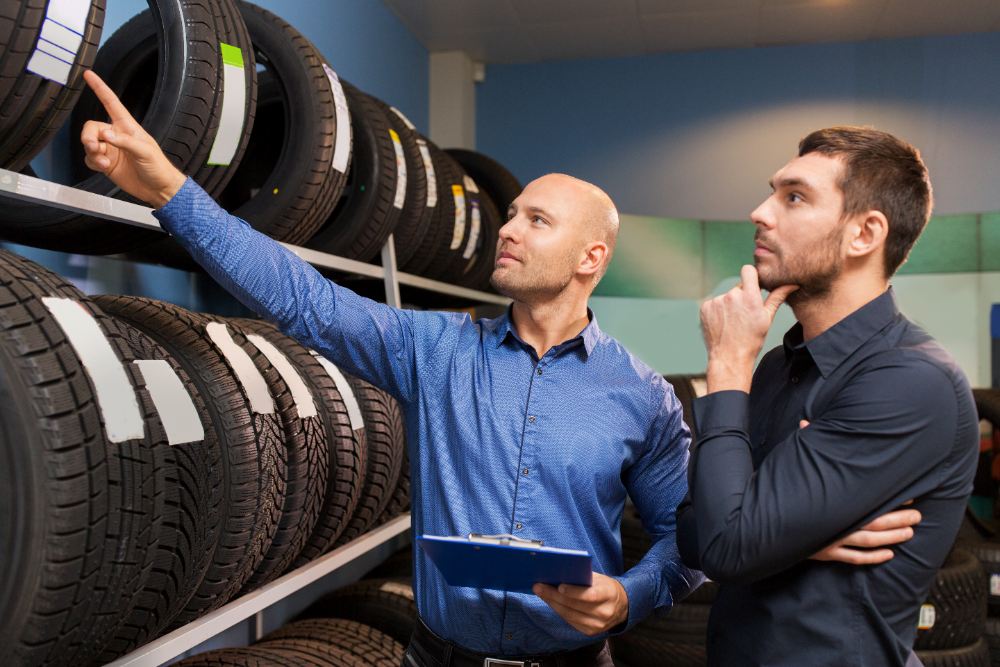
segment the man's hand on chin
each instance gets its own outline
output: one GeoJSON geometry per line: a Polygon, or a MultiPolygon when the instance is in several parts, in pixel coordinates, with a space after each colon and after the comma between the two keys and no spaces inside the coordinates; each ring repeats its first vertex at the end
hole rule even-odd
{"type": "Polygon", "coordinates": [[[611,630],[628,619],[628,597],[623,587],[616,579],[594,572],[591,587],[585,587],[561,584],[557,587],[544,584],[534,584],[533,591],[570,625],[587,636],[595,636],[611,630]]]}
{"type": "Polygon", "coordinates": [[[757,271],[754,266],[746,265],[741,269],[741,283],[724,294],[704,302],[701,307],[701,320],[704,340],[708,354],[707,382],[709,393],[728,390],[749,391],[755,362],[779,307],[797,287],[793,285],[781,286],[770,292],[766,301],[762,298],[757,271]]]}

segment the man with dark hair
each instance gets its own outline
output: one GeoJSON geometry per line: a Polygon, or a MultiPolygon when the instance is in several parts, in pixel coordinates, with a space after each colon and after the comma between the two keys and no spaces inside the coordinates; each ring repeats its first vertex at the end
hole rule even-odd
{"type": "Polygon", "coordinates": [[[772,194],[751,214],[756,230],[755,266],[743,266],[740,286],[702,305],[701,317],[708,358],[708,393],[693,405],[698,435],[689,468],[689,497],[678,511],[680,550],[685,561],[722,584],[709,624],[708,649],[712,665],[919,665],[912,649],[920,606],[958,531],[977,462],[978,421],[968,382],[951,357],[932,338],[898,312],[889,282],[929,219],[932,195],[926,169],[915,149],[892,135],[867,128],[839,127],[813,132],[800,143],[799,155],[773,175],[772,194]],[[753,367],[778,307],[787,299],[798,321],[779,347],[764,355],[755,373],[753,367]],[[844,540],[843,536],[883,514],[870,528],[881,528],[887,519],[895,531],[854,533],[874,539],[844,540]],[[831,561],[830,542],[856,566],[831,561]],[[854,547],[897,546],[870,551],[854,547]],[[912,509],[892,511],[912,500],[912,509]],[[922,516],[918,531],[908,527],[922,516]]]}

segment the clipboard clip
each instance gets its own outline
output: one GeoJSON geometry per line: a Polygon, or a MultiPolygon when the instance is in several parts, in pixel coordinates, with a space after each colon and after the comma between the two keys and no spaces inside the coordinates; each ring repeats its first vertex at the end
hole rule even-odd
{"type": "Polygon", "coordinates": [[[533,540],[522,538],[509,534],[487,535],[476,533],[469,533],[468,538],[470,542],[476,542],[508,546],[531,547],[540,547],[544,546],[544,540],[533,540]]]}

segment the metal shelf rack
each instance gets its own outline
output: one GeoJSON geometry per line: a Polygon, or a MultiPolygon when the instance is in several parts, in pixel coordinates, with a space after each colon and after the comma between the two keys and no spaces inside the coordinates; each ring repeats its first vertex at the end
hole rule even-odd
{"type": "MultiPolygon", "coordinates": [[[[99,217],[115,222],[160,230],[160,225],[152,214],[153,209],[129,202],[119,200],[0,168],[0,193],[17,199],[99,217]]],[[[465,299],[471,303],[508,304],[510,299],[499,295],[475,290],[398,271],[396,265],[393,241],[391,236],[382,250],[382,266],[370,264],[290,244],[281,244],[304,260],[316,266],[384,280],[387,304],[400,308],[399,286],[404,285],[465,299]]]]}
{"type": "MultiPolygon", "coordinates": [[[[281,626],[325,594],[359,579],[394,552],[410,543],[410,514],[405,514],[261,588],[240,597],[209,614],[147,644],[111,663],[112,667],[158,667],[213,648],[245,646],[281,626]]],[[[149,208],[0,168],[0,195],[89,215],[133,226],[162,229],[149,208]]],[[[397,271],[393,241],[391,236],[382,250],[382,266],[374,265],[288,244],[281,244],[314,266],[384,280],[387,304],[397,307],[401,305],[399,286],[404,285],[464,299],[477,304],[509,304],[509,299],[498,295],[457,286],[397,271]]]]}

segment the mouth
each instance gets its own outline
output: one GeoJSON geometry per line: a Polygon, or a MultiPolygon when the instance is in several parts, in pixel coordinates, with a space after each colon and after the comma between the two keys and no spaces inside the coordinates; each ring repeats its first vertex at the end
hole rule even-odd
{"type": "Polygon", "coordinates": [[[506,252],[502,252],[497,255],[496,266],[511,264],[520,261],[519,259],[510,253],[506,252]]]}
{"type": "Polygon", "coordinates": [[[755,242],[754,257],[760,258],[761,257],[773,256],[774,252],[766,245],[760,242],[755,242]]]}

